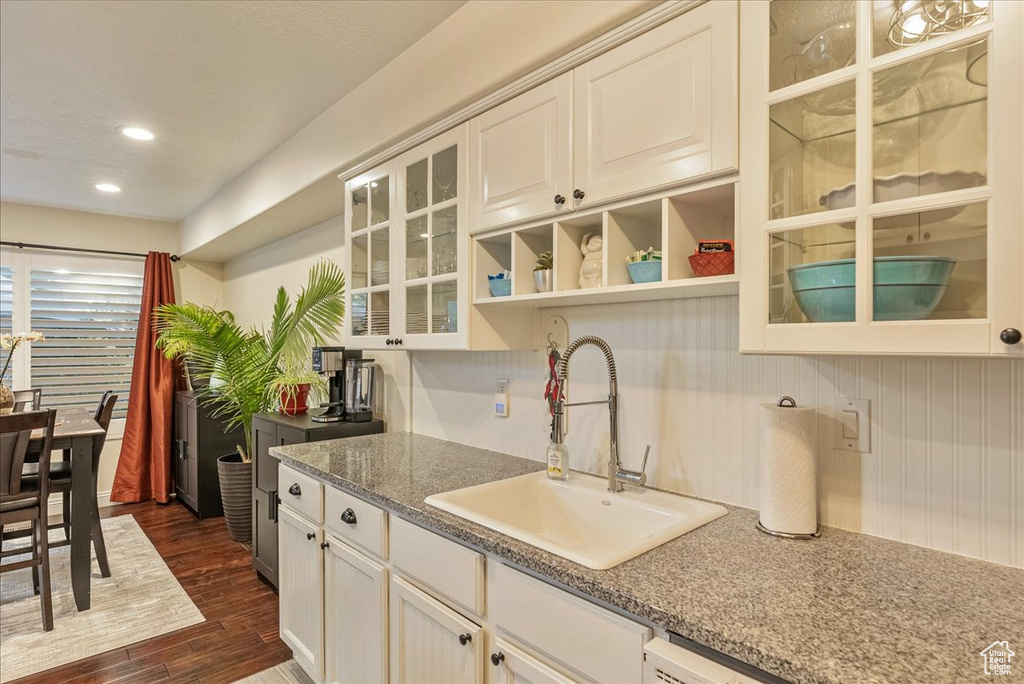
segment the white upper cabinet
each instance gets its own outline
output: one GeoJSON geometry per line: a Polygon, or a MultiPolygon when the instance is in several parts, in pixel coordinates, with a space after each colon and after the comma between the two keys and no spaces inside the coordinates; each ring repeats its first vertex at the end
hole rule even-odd
{"type": "Polygon", "coordinates": [[[709,2],[576,68],[574,72],[574,197],[579,205],[598,203],[736,167],[737,107],[737,3],[727,0],[709,2]]]}
{"type": "Polygon", "coordinates": [[[1024,95],[1022,91],[1024,2],[948,2],[942,12],[929,12],[918,3],[803,0],[743,2],[741,18],[742,181],[740,185],[741,293],[740,347],[747,352],[1024,356],[1024,230],[1020,227],[1024,207],[1024,95]]]}
{"type": "Polygon", "coordinates": [[[497,226],[571,210],[572,174],[572,73],[567,73],[506,102],[470,121],[470,176],[476,181],[472,189],[471,212],[476,218],[473,232],[481,231],[497,226]]]}
{"type": "Polygon", "coordinates": [[[474,185],[470,219],[473,234],[538,218],[570,213],[582,208],[634,196],[737,168],[737,58],[738,3],[733,0],[714,0],[689,11],[471,120],[471,180],[474,185]]]}

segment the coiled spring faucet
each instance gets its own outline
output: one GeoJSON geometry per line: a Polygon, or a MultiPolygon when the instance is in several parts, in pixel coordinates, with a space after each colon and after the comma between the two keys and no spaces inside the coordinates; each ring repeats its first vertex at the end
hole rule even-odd
{"type": "Polygon", "coordinates": [[[610,427],[610,436],[608,474],[608,490],[614,492],[623,491],[623,482],[641,487],[646,484],[645,468],[650,449],[649,444],[645,453],[642,468],[638,471],[622,469],[618,449],[618,408],[617,373],[613,354],[608,344],[601,338],[594,336],[584,336],[575,340],[568,345],[557,366],[557,373],[560,389],[554,407],[554,438],[556,443],[563,444],[565,433],[565,418],[564,409],[569,406],[593,405],[606,403],[609,409],[610,427]],[[600,400],[567,404],[564,399],[564,389],[566,385],[570,358],[577,350],[587,345],[595,346],[603,352],[606,361],[609,381],[609,394],[607,400],[600,400]]]}

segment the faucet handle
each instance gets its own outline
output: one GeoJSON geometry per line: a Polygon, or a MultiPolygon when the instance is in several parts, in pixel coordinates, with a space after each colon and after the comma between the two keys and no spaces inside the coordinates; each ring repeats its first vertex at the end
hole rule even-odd
{"type": "Polygon", "coordinates": [[[642,473],[646,471],[646,467],[651,447],[649,443],[646,447],[644,455],[642,464],[640,470],[642,473]]]}

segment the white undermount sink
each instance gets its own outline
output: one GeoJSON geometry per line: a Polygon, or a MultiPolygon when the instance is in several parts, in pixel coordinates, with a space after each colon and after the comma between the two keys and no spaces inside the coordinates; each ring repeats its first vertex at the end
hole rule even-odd
{"type": "Polygon", "coordinates": [[[727,510],[721,506],[658,491],[628,487],[622,492],[614,493],[607,491],[607,479],[573,472],[567,482],[548,479],[544,470],[526,475],[430,496],[425,499],[426,503],[592,569],[608,569],[648,551],[726,514],[727,510]]]}

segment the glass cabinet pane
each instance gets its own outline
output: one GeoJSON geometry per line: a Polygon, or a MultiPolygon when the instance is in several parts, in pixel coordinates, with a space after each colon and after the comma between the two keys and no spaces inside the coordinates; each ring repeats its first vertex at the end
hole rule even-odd
{"type": "Polygon", "coordinates": [[[458,331],[458,309],[457,286],[454,281],[435,283],[432,287],[432,306],[431,333],[453,333],[458,331]]]}
{"type": "Polygon", "coordinates": [[[390,334],[390,323],[389,319],[390,311],[390,294],[387,292],[375,292],[370,295],[370,333],[373,335],[386,335],[390,334]]]}
{"type": "Polygon", "coordinates": [[[424,208],[427,206],[427,159],[423,159],[418,162],[407,167],[406,172],[406,212],[411,213],[424,208]]]}
{"type": "Polygon", "coordinates": [[[455,198],[458,192],[457,183],[458,170],[457,165],[457,147],[453,146],[433,155],[432,160],[432,193],[431,204],[437,204],[455,198]]]}
{"type": "Polygon", "coordinates": [[[457,239],[457,206],[450,206],[432,214],[432,275],[439,275],[447,274],[456,272],[458,268],[457,239]]]}
{"type": "Polygon", "coordinates": [[[769,238],[769,323],[840,322],[855,321],[855,225],[852,221],[770,233],[769,238]]]}
{"type": "Polygon", "coordinates": [[[368,227],[368,189],[365,185],[351,188],[352,218],[352,231],[357,231],[368,227]]]}
{"type": "MultiPolygon", "coordinates": [[[[873,116],[874,202],[880,202],[984,185],[987,181],[987,86],[970,82],[965,60],[971,48],[959,48],[876,72],[873,76],[873,116]]],[[[987,66],[976,67],[975,77],[987,82],[987,66]]],[[[971,47],[987,51],[987,39],[971,47]]]]}
{"type": "Polygon", "coordinates": [[[984,318],[987,314],[987,203],[976,204],[873,219],[873,320],[902,320],[984,318]]]}
{"type": "Polygon", "coordinates": [[[872,11],[872,52],[874,56],[882,55],[964,29],[988,20],[990,0],[874,0],[872,11]]]}
{"type": "Polygon", "coordinates": [[[854,114],[855,90],[853,81],[848,81],[803,96],[772,105],[770,109],[769,141],[770,185],[769,192],[770,216],[774,219],[854,206],[855,199],[855,118],[854,114]]]}
{"type": "Polygon", "coordinates": [[[370,182],[371,216],[371,225],[376,225],[388,221],[390,208],[389,203],[389,177],[385,176],[370,182]]]}
{"type": "Polygon", "coordinates": [[[427,225],[428,217],[423,215],[406,222],[406,255],[405,278],[410,280],[428,276],[427,268],[428,258],[428,241],[429,235],[427,225]]]}
{"type": "Polygon", "coordinates": [[[368,321],[367,296],[364,292],[359,294],[353,294],[351,300],[351,309],[350,316],[352,325],[351,334],[354,336],[363,336],[368,334],[368,321]]]}
{"type": "Polygon", "coordinates": [[[407,288],[406,293],[406,334],[426,334],[428,330],[428,289],[426,284],[407,288]]]}
{"type": "Polygon", "coordinates": [[[370,276],[371,285],[375,286],[388,284],[389,280],[390,259],[389,228],[371,231],[370,276]]]}
{"type": "Polygon", "coordinates": [[[367,278],[368,272],[367,265],[368,267],[367,235],[363,235],[352,238],[352,263],[351,286],[355,289],[364,288],[368,286],[368,282],[367,278]]]}
{"type": "Polygon", "coordinates": [[[849,66],[855,62],[856,48],[855,0],[772,0],[770,8],[769,45],[769,89],[774,90],[849,66]]]}

